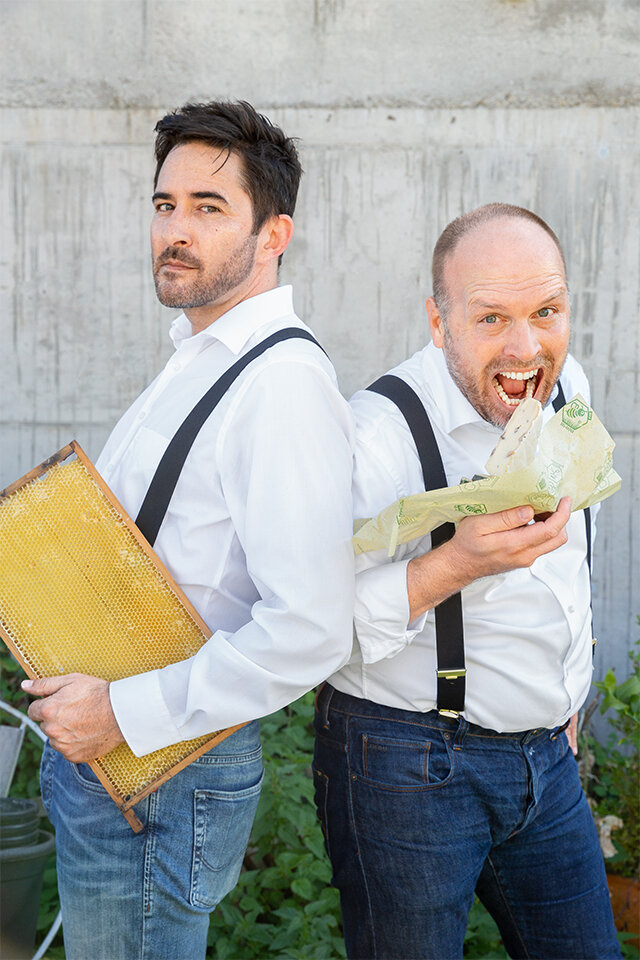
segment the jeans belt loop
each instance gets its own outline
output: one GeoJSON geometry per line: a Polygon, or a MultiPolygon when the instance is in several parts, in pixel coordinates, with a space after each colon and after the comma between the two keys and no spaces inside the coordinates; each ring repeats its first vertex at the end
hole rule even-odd
{"type": "Polygon", "coordinates": [[[316,695],[316,706],[322,725],[326,729],[330,729],[329,712],[330,705],[335,689],[329,683],[325,681],[320,686],[316,695]]]}
{"type": "Polygon", "coordinates": [[[558,736],[568,728],[572,718],[570,718],[566,721],[554,731],[552,733],[550,737],[551,740],[556,740],[558,736]]]}
{"type": "Polygon", "coordinates": [[[458,718],[458,726],[453,743],[453,749],[461,750],[463,746],[464,739],[469,727],[468,721],[461,715],[458,718]]]}

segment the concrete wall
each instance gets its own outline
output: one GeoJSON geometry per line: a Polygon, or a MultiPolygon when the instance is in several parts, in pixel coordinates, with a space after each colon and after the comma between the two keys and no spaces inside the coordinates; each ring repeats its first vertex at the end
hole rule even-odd
{"type": "Polygon", "coordinates": [[[596,665],[600,673],[611,663],[625,670],[627,650],[640,633],[639,548],[640,449],[638,444],[640,347],[638,320],[640,273],[640,5],[634,0],[181,0],[1,0],[0,5],[0,199],[1,219],[0,285],[3,356],[0,380],[0,485],[5,485],[75,436],[94,458],[116,418],[169,354],[167,327],[172,313],[156,303],[150,276],[147,233],[150,210],[153,126],[161,114],[187,100],[223,96],[247,98],[300,140],[305,173],[296,219],[296,238],[283,263],[283,280],[294,282],[297,310],[313,325],[333,357],[346,395],[422,345],[427,335],[423,299],[430,292],[429,255],[438,233],[451,218],[480,203],[501,200],[532,207],[551,223],[565,245],[573,294],[573,349],[592,379],[594,408],[617,441],[616,464],[624,489],[602,507],[594,574],[595,608],[600,644],[596,665]]]}

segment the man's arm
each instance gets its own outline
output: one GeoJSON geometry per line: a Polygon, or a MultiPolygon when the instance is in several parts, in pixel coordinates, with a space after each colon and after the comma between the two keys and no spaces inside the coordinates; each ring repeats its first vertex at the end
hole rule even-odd
{"type": "Polygon", "coordinates": [[[421,556],[412,559],[407,565],[407,587],[411,622],[444,600],[480,578],[530,566],[539,557],[563,545],[567,540],[566,526],[571,512],[571,500],[565,496],[560,502],[556,511],[547,520],[531,524],[535,511],[528,505],[497,513],[465,518],[459,524],[454,535],[449,541],[421,556]]]}

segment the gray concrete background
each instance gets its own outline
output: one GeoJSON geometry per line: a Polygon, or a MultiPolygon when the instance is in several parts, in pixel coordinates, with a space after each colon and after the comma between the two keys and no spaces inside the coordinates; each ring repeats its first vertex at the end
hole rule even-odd
{"type": "Polygon", "coordinates": [[[300,140],[305,173],[296,218],[296,237],[284,260],[282,280],[294,283],[296,307],[328,347],[347,395],[422,345],[427,335],[423,301],[430,291],[429,256],[438,234],[451,218],[483,202],[508,201],[531,207],[549,221],[565,245],[573,297],[573,350],[591,377],[594,408],[616,440],[615,464],[624,481],[622,491],[602,506],[594,572],[594,605],[598,635],[597,674],[613,665],[626,672],[626,652],[639,635],[640,449],[638,442],[640,347],[638,320],[640,277],[640,0],[181,0],[0,0],[0,286],[3,359],[0,380],[0,487],[17,477],[75,437],[94,458],[115,420],[170,353],[167,329],[172,313],[155,302],[148,255],[153,126],[163,113],[189,99],[247,98],[300,140]]]}

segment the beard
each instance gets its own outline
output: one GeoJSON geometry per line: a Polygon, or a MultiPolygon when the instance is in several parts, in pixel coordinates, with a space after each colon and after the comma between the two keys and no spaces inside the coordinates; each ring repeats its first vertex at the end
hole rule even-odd
{"type": "Polygon", "coordinates": [[[447,367],[452,378],[465,397],[484,420],[501,429],[505,427],[515,408],[507,409],[498,396],[492,382],[495,375],[502,370],[530,370],[536,367],[542,371],[542,390],[536,389],[536,397],[544,407],[560,374],[564,361],[564,356],[559,360],[550,354],[542,352],[526,364],[506,358],[498,358],[483,370],[478,372],[471,369],[466,359],[454,344],[454,339],[445,327],[443,346],[447,367]]]}
{"type": "Polygon", "coordinates": [[[253,270],[257,240],[257,234],[250,234],[239,245],[227,260],[214,272],[209,272],[201,261],[191,255],[181,247],[167,247],[155,260],[153,264],[154,283],[158,299],[164,306],[182,309],[188,309],[206,306],[218,302],[231,291],[243,283],[253,270]],[[196,269],[191,273],[174,277],[160,273],[160,267],[171,259],[196,269]]]}

